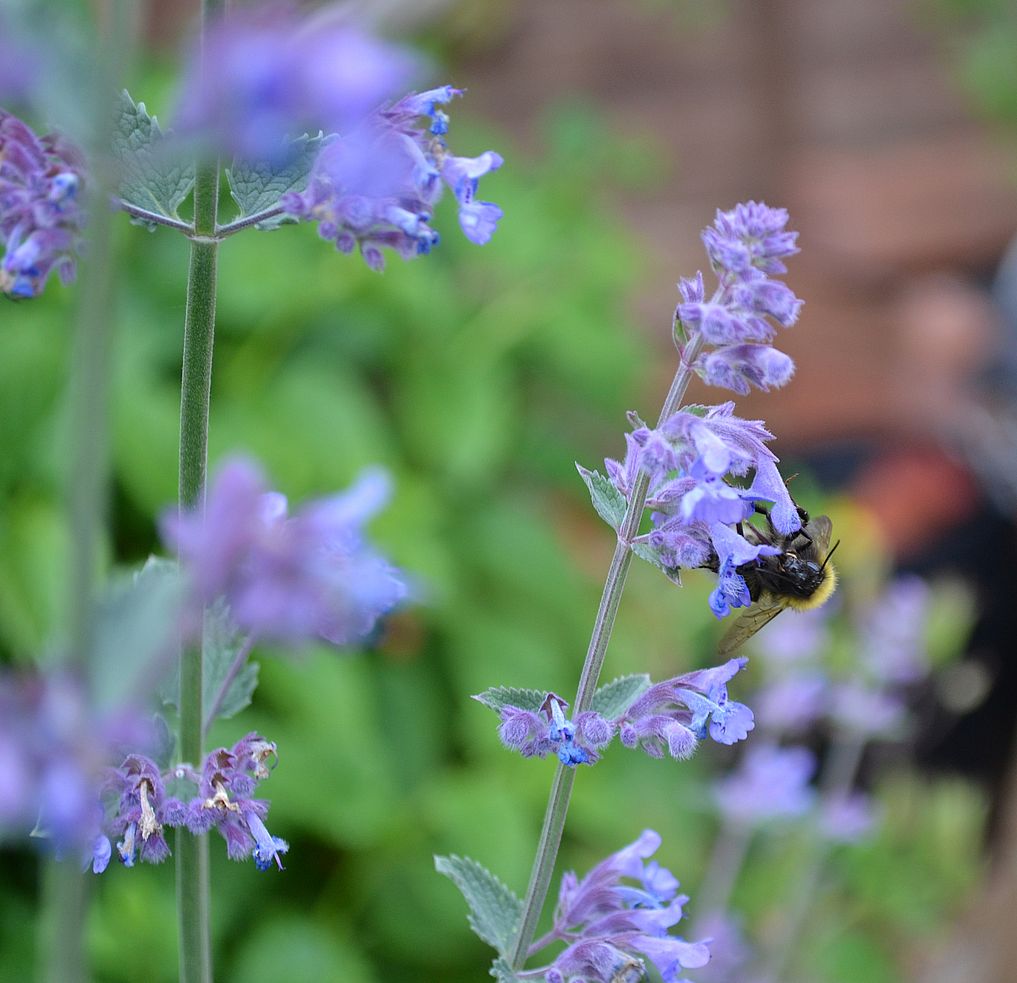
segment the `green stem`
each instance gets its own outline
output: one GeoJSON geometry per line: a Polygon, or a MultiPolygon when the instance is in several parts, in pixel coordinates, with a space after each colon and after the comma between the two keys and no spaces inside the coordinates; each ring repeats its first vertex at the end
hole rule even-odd
{"type": "MultiPolygon", "coordinates": [[[[576,698],[571,711],[573,717],[589,709],[597,687],[632,558],[631,541],[638,534],[649,487],[649,477],[641,471],[630,494],[626,512],[618,531],[618,538],[607,576],[581,675],[576,698]]],[[[564,828],[575,775],[574,769],[559,764],[551,789],[518,930],[508,957],[513,970],[520,970],[525,963],[549,889],[564,828]]],[[[681,364],[673,380],[658,419],[658,427],[679,408],[692,376],[691,365],[700,352],[702,344],[698,334],[684,348],[681,364]]]]}
{"type": "MultiPolygon", "coordinates": [[[[182,366],[179,477],[179,508],[204,509],[208,427],[215,319],[218,242],[203,237],[215,229],[219,174],[218,162],[201,162],[198,167],[194,193],[196,238],[192,240],[187,291],[182,366]]],[[[176,838],[176,861],[179,932],[180,983],[212,983],[209,925],[209,870],[207,837],[179,829],[176,838]]],[[[203,753],[204,712],[203,703],[203,648],[200,644],[182,648],[180,662],[179,754],[181,759],[200,769],[203,753]]]]}

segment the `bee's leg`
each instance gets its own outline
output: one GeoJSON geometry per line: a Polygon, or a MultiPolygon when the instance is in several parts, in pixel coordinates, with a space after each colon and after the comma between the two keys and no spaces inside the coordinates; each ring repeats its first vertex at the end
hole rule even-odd
{"type": "Polygon", "coordinates": [[[755,512],[764,516],[766,520],[771,537],[776,540],[783,538],[774,525],[769,511],[758,504],[754,504],[754,510],[755,512]]]}

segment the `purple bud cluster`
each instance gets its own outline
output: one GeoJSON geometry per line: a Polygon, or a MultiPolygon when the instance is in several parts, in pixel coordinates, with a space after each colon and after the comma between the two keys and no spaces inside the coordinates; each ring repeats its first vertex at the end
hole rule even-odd
{"type": "Polygon", "coordinates": [[[527,972],[528,977],[542,972],[545,983],[612,983],[645,978],[647,959],[666,983],[677,980],[682,969],[703,967],[710,959],[708,942],[690,943],[669,933],[681,919],[688,896],[678,894],[679,883],[671,872],[654,861],[646,862],[660,846],[660,835],[646,829],[635,842],[608,857],[580,880],[573,871],[563,875],[551,931],[533,946],[533,953],[562,940],[567,945],[548,966],[527,972]]]}
{"type": "Polygon", "coordinates": [[[369,634],[381,616],[406,597],[406,587],[399,573],[363,539],[362,526],[385,504],[390,492],[390,482],[382,470],[366,470],[347,492],[306,504],[296,515],[289,517],[286,497],[268,490],[260,468],[245,458],[232,458],[222,466],[208,492],[204,512],[166,513],[162,522],[163,539],[178,551],[184,571],[193,583],[194,623],[205,604],[224,596],[235,624],[253,638],[297,643],[321,636],[336,645],[348,645],[369,634]]]}
{"type": "Polygon", "coordinates": [[[490,150],[474,158],[452,156],[447,147],[448,115],[440,108],[462,92],[449,85],[410,95],[377,111],[348,132],[331,139],[318,155],[305,192],[285,194],[281,202],[285,212],[293,218],[317,222],[319,234],[346,254],[358,248],[369,268],[380,271],[384,266],[383,247],[392,249],[405,259],[429,252],[440,239],[428,223],[445,186],[451,190],[457,202],[460,227],[469,240],[481,246],[489,241],[503,212],[499,206],[477,199],[478,179],[502,166],[502,156],[490,150]]]}
{"type": "MultiPolygon", "coordinates": [[[[603,750],[617,734],[623,745],[632,749],[639,748],[652,757],[661,758],[666,754],[683,761],[693,755],[700,741],[708,737],[718,743],[729,745],[745,739],[754,726],[752,711],[746,706],[729,698],[726,683],[746,665],[747,659],[738,658],[711,669],[694,671],[656,684],[634,699],[624,711],[610,719],[592,710],[583,711],[572,721],[563,716],[569,704],[556,694],[549,693],[538,711],[509,704],[500,708],[499,736],[506,747],[518,751],[525,757],[545,757],[553,753],[567,766],[595,763],[603,750]]],[[[484,703],[485,696],[474,697],[484,703]]]]}
{"type": "Polygon", "coordinates": [[[752,385],[764,390],[785,385],[795,370],[790,357],[772,347],[775,323],[786,328],[796,323],[802,303],[788,287],[770,276],[787,272],[783,259],[797,252],[797,233],[786,230],[788,211],[749,201],[727,212],[718,211],[713,225],[701,234],[719,286],[707,300],[702,273],[678,283],[682,301],[677,307],[675,317],[687,339],[707,348],[692,361],[692,367],[708,383],[747,395],[752,385]]]}
{"type": "Polygon", "coordinates": [[[16,299],[34,298],[40,295],[51,273],[55,271],[64,284],[71,282],[76,274],[75,257],[79,248],[84,217],[80,199],[84,178],[84,165],[81,153],[55,133],[39,137],[21,120],[0,109],[0,238],[4,253],[0,268],[0,292],[16,299]]]}

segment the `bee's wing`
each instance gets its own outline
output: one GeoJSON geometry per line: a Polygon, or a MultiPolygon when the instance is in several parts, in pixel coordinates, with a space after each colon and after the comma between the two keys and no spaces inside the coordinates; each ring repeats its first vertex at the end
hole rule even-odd
{"type": "Polygon", "coordinates": [[[822,515],[813,518],[806,528],[817,548],[821,561],[828,555],[832,535],[832,522],[828,516],[822,515]]]}
{"type": "Polygon", "coordinates": [[[718,646],[718,654],[723,657],[732,653],[785,609],[786,605],[781,599],[770,595],[764,595],[759,602],[753,605],[735,621],[722,638],[718,646]]]}

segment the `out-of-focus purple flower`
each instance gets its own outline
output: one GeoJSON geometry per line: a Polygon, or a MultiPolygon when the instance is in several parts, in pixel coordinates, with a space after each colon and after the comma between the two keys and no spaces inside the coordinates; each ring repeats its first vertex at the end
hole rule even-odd
{"type": "Polygon", "coordinates": [[[928,671],[928,661],[925,643],[925,632],[931,598],[929,586],[918,576],[903,576],[895,579],[877,600],[864,611],[858,626],[858,642],[863,662],[875,679],[891,684],[909,684],[921,679],[928,671]]]}
{"type": "Polygon", "coordinates": [[[371,269],[382,270],[384,263],[383,247],[393,249],[406,260],[430,251],[440,239],[429,223],[444,186],[451,188],[458,204],[460,224],[465,235],[476,244],[486,244],[503,212],[498,206],[476,199],[479,178],[503,166],[501,155],[489,150],[475,158],[452,157],[443,138],[448,129],[448,116],[440,107],[462,92],[448,85],[421,93],[414,93],[376,112],[350,130],[330,141],[319,154],[305,192],[284,195],[282,206],[290,217],[318,222],[319,234],[346,254],[358,248],[371,269]]]}
{"type": "Polygon", "coordinates": [[[564,711],[568,709],[568,703],[554,693],[548,693],[538,712],[514,706],[503,706],[500,711],[501,721],[499,736],[506,747],[518,751],[525,757],[543,758],[552,753],[564,764],[571,767],[581,764],[592,764],[599,760],[599,750],[609,743],[614,734],[614,727],[598,713],[587,711],[578,715],[574,722],[565,718],[564,711]]]}
{"type": "Polygon", "coordinates": [[[726,685],[748,662],[743,658],[735,658],[718,667],[684,674],[654,685],[631,704],[622,716],[615,721],[623,745],[632,748],[638,747],[653,757],[662,757],[665,752],[681,760],[692,756],[699,741],[708,735],[717,743],[732,744],[745,739],[754,726],[752,711],[745,705],[729,699],[726,685]]]}
{"type": "Polygon", "coordinates": [[[287,6],[270,5],[233,12],[206,32],[203,72],[201,47],[195,44],[184,74],[185,81],[179,100],[178,121],[181,132],[197,134],[222,151],[256,159],[269,158],[280,152],[284,140],[306,130],[345,131],[376,107],[406,87],[422,68],[419,59],[405,49],[371,36],[332,8],[306,20],[287,6]]]}
{"type": "Polygon", "coordinates": [[[26,833],[34,827],[33,835],[50,845],[58,857],[81,857],[97,874],[107,867],[112,848],[103,829],[103,811],[100,801],[105,770],[115,756],[123,757],[122,743],[127,742],[147,745],[153,735],[130,715],[99,717],[89,707],[80,684],[65,676],[16,676],[0,674],[0,832],[26,833]]]}
{"type": "Polygon", "coordinates": [[[760,825],[775,820],[788,819],[803,815],[811,806],[815,796],[808,785],[816,767],[815,756],[805,748],[762,744],[749,746],[738,769],[717,783],[713,792],[719,809],[729,822],[746,826],[760,825]]]}
{"type": "Polygon", "coordinates": [[[84,181],[83,158],[79,152],[55,133],[39,138],[23,121],[0,109],[0,237],[5,251],[0,268],[0,292],[16,299],[35,298],[42,292],[51,273],[55,271],[63,283],[71,283],[75,274],[75,256],[80,247],[84,213],[79,199],[84,181]]]}
{"type": "Polygon", "coordinates": [[[825,608],[796,613],[796,617],[775,619],[766,631],[754,637],[752,645],[766,657],[767,663],[787,667],[807,659],[817,657],[823,653],[829,641],[829,608],[825,608]]]}
{"type": "Polygon", "coordinates": [[[847,844],[856,843],[866,838],[875,826],[876,818],[870,798],[863,793],[853,793],[832,798],[822,804],[819,817],[820,830],[827,839],[837,843],[847,844]]]}
{"type": "Polygon", "coordinates": [[[891,737],[899,735],[907,720],[906,708],[900,699],[896,696],[858,681],[846,681],[835,686],[831,693],[830,716],[840,727],[855,734],[873,737],[891,737]]]}
{"type": "Polygon", "coordinates": [[[680,921],[687,896],[677,894],[678,882],[670,872],[655,863],[644,863],[660,846],[659,834],[646,829],[638,840],[599,863],[580,881],[572,871],[563,876],[551,932],[541,940],[538,950],[560,939],[569,944],[543,971],[547,983],[574,981],[613,983],[643,979],[645,971],[644,956],[652,962],[665,981],[676,980],[679,969],[703,966],[710,958],[707,942],[691,943],[669,934],[669,929],[680,921]],[[639,882],[636,886],[623,883],[623,879],[639,882]]]}
{"type": "Polygon", "coordinates": [[[757,720],[762,728],[770,733],[800,733],[808,728],[826,712],[829,682],[824,674],[818,671],[804,671],[776,679],[763,687],[753,700],[757,720]]]}
{"type": "Polygon", "coordinates": [[[176,548],[196,588],[197,600],[203,604],[224,595],[236,625],[255,637],[297,642],[319,635],[340,646],[368,635],[379,617],[406,597],[406,587],[395,570],[363,540],[362,527],[389,497],[389,481],[382,471],[366,471],[347,492],[305,505],[294,517],[288,518],[285,497],[268,492],[260,470],[248,460],[236,458],[224,463],[209,491],[204,514],[167,512],[162,523],[164,540],[176,548]]]}
{"type": "Polygon", "coordinates": [[[198,788],[200,795],[189,804],[185,821],[191,832],[200,833],[216,827],[226,842],[228,857],[233,860],[242,860],[252,856],[258,869],[265,872],[274,865],[283,870],[281,857],[289,848],[285,840],[270,835],[264,823],[270,805],[266,800],[252,798],[256,785],[269,774],[265,762],[276,757],[276,745],[251,732],[229,749],[220,748],[210,753],[204,763],[198,788]]]}

